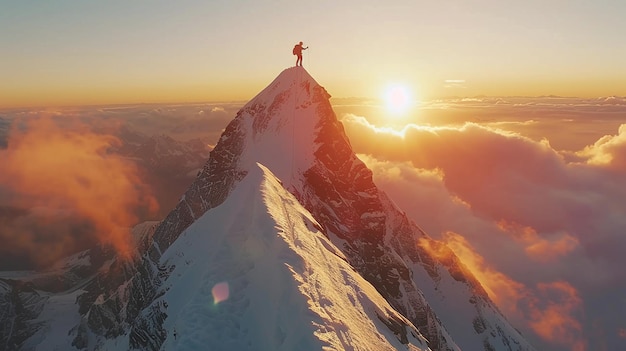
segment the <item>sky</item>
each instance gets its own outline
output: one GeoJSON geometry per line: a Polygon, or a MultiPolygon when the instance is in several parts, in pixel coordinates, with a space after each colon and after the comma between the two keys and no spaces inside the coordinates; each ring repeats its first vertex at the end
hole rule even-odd
{"type": "Polygon", "coordinates": [[[621,45],[626,28],[626,3],[619,0],[581,1],[498,1],[494,0],[404,1],[325,1],[298,2],[277,0],[247,1],[123,1],[117,0],[93,2],[62,0],[53,2],[0,0],[0,47],[2,51],[0,70],[0,107],[52,106],[133,103],[248,100],[283,69],[296,63],[290,49],[300,40],[310,48],[305,52],[304,65],[336,97],[380,97],[386,85],[401,83],[410,87],[416,100],[426,100],[446,96],[554,95],[588,97],[626,95],[626,46],[621,45]]]}

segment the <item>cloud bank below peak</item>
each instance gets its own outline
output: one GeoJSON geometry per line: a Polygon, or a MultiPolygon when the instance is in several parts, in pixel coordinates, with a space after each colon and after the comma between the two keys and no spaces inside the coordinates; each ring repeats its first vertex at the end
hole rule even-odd
{"type": "Polygon", "coordinates": [[[576,152],[576,157],[554,149],[548,140],[537,140],[487,124],[467,123],[451,126],[429,126],[409,124],[399,131],[374,126],[364,117],[345,113],[342,120],[353,147],[373,171],[375,181],[417,223],[432,235],[448,243],[462,257],[479,256],[485,263],[474,267],[474,272],[483,272],[482,284],[493,285],[493,296],[516,322],[550,348],[581,350],[600,341],[597,333],[591,333],[592,326],[607,331],[600,342],[615,346],[619,340],[618,331],[624,322],[618,311],[626,308],[625,300],[604,300],[605,291],[626,291],[626,275],[622,268],[626,263],[623,253],[626,249],[626,239],[623,235],[626,224],[626,181],[626,124],[619,127],[616,134],[604,136],[576,152]],[[550,329],[547,320],[562,320],[560,329],[550,329]],[[501,273],[500,284],[494,284],[493,274],[483,274],[490,271],[501,273]],[[554,315],[537,315],[537,305],[554,315]],[[514,295],[507,293],[511,289],[524,292],[514,295]],[[607,303],[619,308],[607,309],[607,303]],[[509,298],[497,299],[498,293],[509,298]]]}

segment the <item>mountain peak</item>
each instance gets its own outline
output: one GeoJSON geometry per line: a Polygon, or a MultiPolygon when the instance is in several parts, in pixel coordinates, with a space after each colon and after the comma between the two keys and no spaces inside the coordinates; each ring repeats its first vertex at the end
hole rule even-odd
{"type": "Polygon", "coordinates": [[[321,87],[309,73],[303,67],[297,66],[295,67],[291,67],[284,70],[265,88],[245,105],[244,108],[249,105],[257,103],[264,100],[273,100],[278,95],[282,94],[287,90],[310,87],[321,87]]]}
{"type": "MultiPolygon", "coordinates": [[[[254,166],[257,161],[266,166],[289,187],[293,179],[298,178],[301,173],[310,168],[316,149],[316,132],[323,120],[336,119],[329,101],[330,95],[302,67],[291,67],[283,71],[264,89],[241,109],[232,123],[234,129],[244,137],[239,167],[244,170],[254,166]]],[[[224,133],[219,141],[225,141],[232,137],[231,133],[224,133]]]]}
{"type": "MultiPolygon", "coordinates": [[[[371,171],[358,159],[330,104],[330,95],[301,66],[283,70],[271,83],[241,109],[225,129],[202,170],[176,206],[153,232],[143,235],[135,262],[112,260],[102,269],[63,300],[76,301],[73,324],[62,332],[72,338],[71,345],[80,349],[115,347],[119,349],[198,349],[210,335],[235,335],[225,343],[244,341],[237,349],[293,349],[303,339],[312,345],[351,349],[382,349],[533,351],[532,346],[505,320],[475,279],[452,252],[443,260],[417,243],[431,239],[374,185],[371,171]],[[231,284],[231,303],[222,310],[210,308],[212,287],[223,282],[231,284]],[[367,335],[379,335],[380,347],[360,340],[367,335]],[[270,320],[252,311],[280,311],[270,320]],[[292,303],[293,309],[284,309],[283,302],[292,303]],[[359,323],[339,323],[355,319],[359,323]]],[[[18,288],[9,286],[6,295],[18,288]]]]}
{"type": "MultiPolygon", "coordinates": [[[[386,301],[416,327],[429,341],[431,350],[481,349],[499,351],[529,351],[533,349],[500,313],[487,296],[479,293],[482,289],[471,273],[459,270],[458,259],[443,261],[416,243],[428,236],[406,217],[374,184],[371,171],[356,156],[345,133],[330,104],[330,95],[302,67],[293,67],[283,71],[264,89],[240,110],[226,128],[205,166],[178,205],[161,224],[153,236],[154,244],[145,256],[135,294],[149,297],[139,310],[153,309],[152,316],[136,323],[159,324],[166,312],[150,300],[159,294],[159,287],[171,265],[160,258],[182,233],[208,211],[223,204],[241,183],[261,165],[271,172],[285,190],[289,191],[310,214],[321,232],[354,270],[367,280],[386,301]],[[452,297],[442,304],[446,295],[452,297]]],[[[148,330],[135,340],[146,338],[158,345],[162,340],[147,337],[148,330]]],[[[242,213],[239,220],[245,221],[251,216],[242,213]]],[[[298,219],[286,218],[287,223],[298,219]]],[[[204,229],[211,235],[209,226],[204,229]]]]}

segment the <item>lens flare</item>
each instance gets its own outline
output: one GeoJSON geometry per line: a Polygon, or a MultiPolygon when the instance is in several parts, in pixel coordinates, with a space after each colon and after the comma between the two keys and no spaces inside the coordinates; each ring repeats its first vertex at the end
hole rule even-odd
{"type": "Polygon", "coordinates": [[[212,289],[212,293],[215,305],[219,304],[219,303],[227,300],[229,296],[229,286],[227,282],[223,282],[216,284],[212,289]]]}

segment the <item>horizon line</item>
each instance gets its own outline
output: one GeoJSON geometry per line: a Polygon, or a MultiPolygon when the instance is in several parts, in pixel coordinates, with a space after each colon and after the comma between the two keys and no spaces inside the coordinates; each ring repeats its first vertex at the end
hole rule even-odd
{"type": "MultiPolygon", "coordinates": [[[[158,106],[184,106],[210,104],[232,104],[247,103],[251,99],[233,99],[231,100],[216,100],[194,101],[189,102],[183,101],[145,102],[133,102],[89,103],[85,104],[33,105],[0,106],[0,111],[36,109],[46,109],[93,108],[107,108],[116,107],[147,106],[151,105],[158,106]]],[[[504,98],[527,99],[567,99],[590,100],[617,98],[626,99],[626,95],[612,95],[588,97],[559,95],[550,94],[546,95],[491,95],[480,94],[476,95],[469,95],[465,96],[455,95],[450,95],[416,101],[422,103],[435,102],[443,100],[476,99],[489,99],[504,98]]],[[[379,97],[353,96],[348,96],[344,97],[330,97],[331,105],[333,100],[337,101],[346,100],[379,101],[384,100],[379,97]]]]}

